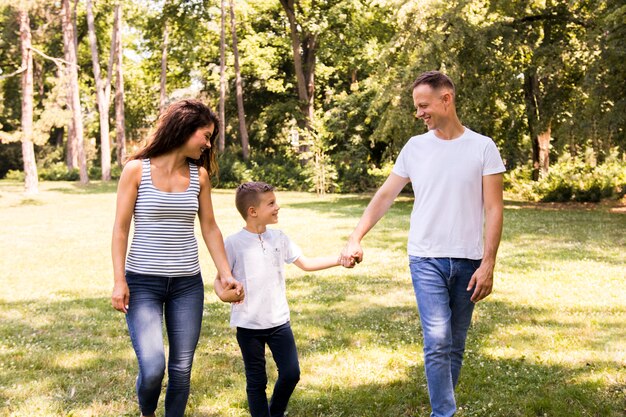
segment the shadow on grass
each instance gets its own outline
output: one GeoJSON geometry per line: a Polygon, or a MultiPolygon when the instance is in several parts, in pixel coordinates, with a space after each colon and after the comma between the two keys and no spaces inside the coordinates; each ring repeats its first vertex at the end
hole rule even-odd
{"type": "MultiPolygon", "coordinates": [[[[45,397],[61,415],[88,409],[96,401],[126,404],[123,415],[136,415],[134,384],[136,365],[123,317],[111,309],[108,299],[76,297],[68,300],[27,303],[0,302],[2,347],[0,359],[4,369],[0,376],[0,411],[10,414],[12,405],[26,401],[30,395],[45,393],[45,397]]],[[[624,385],[592,377],[597,372],[624,369],[624,365],[610,360],[567,366],[542,364],[533,358],[496,359],[485,352],[485,343],[496,330],[512,326],[531,329],[538,324],[554,333],[575,333],[587,325],[586,309],[562,322],[551,317],[554,311],[498,302],[485,302],[470,334],[467,358],[458,391],[459,416],[523,417],[528,416],[622,416],[625,404],[621,396],[624,385]]],[[[354,309],[347,308],[348,298],[305,297],[292,304],[293,326],[302,361],[317,361],[326,353],[332,353],[340,361],[356,350],[382,349],[391,354],[411,346],[420,351],[421,339],[416,308],[412,303],[396,306],[370,305],[365,300],[354,309]]],[[[359,384],[358,380],[345,384],[337,381],[331,389],[325,383],[313,381],[299,385],[290,407],[293,414],[300,417],[324,416],[385,417],[427,415],[429,405],[420,352],[412,365],[382,365],[386,367],[402,366],[393,370],[398,377],[388,382],[359,384]]],[[[203,409],[201,395],[225,399],[231,409],[245,410],[245,377],[233,331],[228,326],[228,307],[216,302],[205,303],[203,329],[194,364],[190,414],[211,417],[231,415],[203,409]]],[[[624,328],[607,326],[599,337],[584,339],[576,348],[601,353],[606,342],[625,337],[624,328]]],[[[312,290],[313,294],[344,293],[354,284],[329,281],[312,290]]],[[[548,342],[539,335],[514,340],[542,352],[548,342]]],[[[317,364],[331,371],[334,364],[317,364]]],[[[384,283],[375,283],[368,288],[373,291],[384,283]]]]}

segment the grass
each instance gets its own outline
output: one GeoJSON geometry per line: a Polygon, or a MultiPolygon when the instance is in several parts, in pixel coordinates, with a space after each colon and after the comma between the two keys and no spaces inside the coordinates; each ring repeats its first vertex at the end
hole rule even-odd
{"type": "MultiPolygon", "coordinates": [[[[504,237],[501,246],[494,293],[476,309],[457,397],[460,417],[478,416],[513,417],[520,416],[622,417],[626,409],[626,215],[609,213],[604,206],[546,209],[542,206],[506,201],[504,237]]],[[[111,285],[110,238],[115,202],[115,185],[96,183],[83,188],[71,183],[40,183],[41,194],[24,197],[20,183],[0,181],[0,405],[0,416],[138,416],[133,389],[136,367],[123,316],[109,307],[111,285]]],[[[428,416],[429,409],[421,350],[421,335],[405,251],[411,200],[403,196],[364,241],[365,262],[353,270],[335,268],[310,274],[288,265],[288,293],[303,375],[290,404],[291,417],[373,417],[428,416]]],[[[188,416],[247,416],[243,367],[233,332],[228,326],[229,307],[218,301],[207,284],[202,335],[194,364],[188,416]]],[[[278,192],[282,207],[279,226],[311,256],[338,253],[367,203],[369,195],[316,196],[303,193],[278,192]]],[[[224,236],[237,231],[243,225],[234,207],[233,191],[215,190],[213,196],[216,215],[224,236]]],[[[214,270],[205,247],[199,252],[205,281],[211,283],[214,270]]],[[[272,383],[277,372],[269,365],[272,383]]]]}

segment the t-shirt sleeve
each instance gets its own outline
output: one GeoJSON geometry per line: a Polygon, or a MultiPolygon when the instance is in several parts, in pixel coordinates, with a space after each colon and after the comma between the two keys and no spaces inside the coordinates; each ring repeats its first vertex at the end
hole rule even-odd
{"type": "Polygon", "coordinates": [[[392,172],[397,175],[404,178],[409,178],[410,176],[408,170],[408,166],[406,162],[408,152],[407,148],[408,142],[402,149],[396,160],[394,167],[392,168],[392,172]]]}
{"type": "Polygon", "coordinates": [[[225,249],[226,254],[230,269],[233,270],[235,265],[235,250],[233,242],[233,239],[229,237],[229,238],[226,239],[224,243],[225,249]]]}
{"type": "Polygon", "coordinates": [[[302,254],[300,247],[296,244],[286,235],[283,232],[281,237],[283,249],[283,261],[288,264],[290,264],[297,260],[302,254]]]}
{"type": "Polygon", "coordinates": [[[506,171],[505,167],[499,152],[493,140],[489,140],[485,148],[483,168],[483,176],[501,173],[506,171]]]}

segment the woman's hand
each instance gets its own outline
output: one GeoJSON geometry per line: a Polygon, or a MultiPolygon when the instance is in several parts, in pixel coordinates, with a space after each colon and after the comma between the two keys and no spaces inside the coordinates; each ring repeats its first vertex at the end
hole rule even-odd
{"type": "Polygon", "coordinates": [[[126,314],[128,311],[129,295],[129,289],[126,281],[115,281],[111,299],[112,307],[121,312],[126,314]]]}

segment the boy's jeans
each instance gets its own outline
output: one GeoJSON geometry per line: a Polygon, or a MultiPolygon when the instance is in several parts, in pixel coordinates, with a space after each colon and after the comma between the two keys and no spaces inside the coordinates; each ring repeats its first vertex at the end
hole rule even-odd
{"type": "Polygon", "coordinates": [[[255,329],[237,328],[237,340],[241,350],[245,366],[246,380],[246,388],[251,417],[283,417],[290,398],[300,378],[300,370],[296,347],[289,321],[282,325],[268,329],[255,329]],[[278,376],[269,405],[266,394],[267,376],[266,372],[265,349],[266,344],[268,345],[278,368],[278,376]]]}
{"type": "Polygon", "coordinates": [[[432,412],[431,417],[450,417],[454,415],[456,408],[454,393],[462,364],[466,336],[471,320],[474,304],[470,299],[473,291],[467,291],[467,287],[474,272],[480,265],[481,260],[475,260],[456,258],[429,258],[409,256],[409,264],[424,337],[424,362],[432,412]]]}
{"type": "Polygon", "coordinates": [[[144,275],[125,272],[130,294],[129,306],[126,318],[132,343],[139,363],[139,372],[136,383],[139,405],[143,415],[152,415],[155,411],[161,390],[161,385],[165,370],[165,357],[162,327],[164,315],[169,344],[168,382],[165,400],[165,417],[183,417],[189,394],[191,370],[194,354],[200,333],[204,298],[204,289],[201,275],[186,277],[165,277],[144,275]]]}

